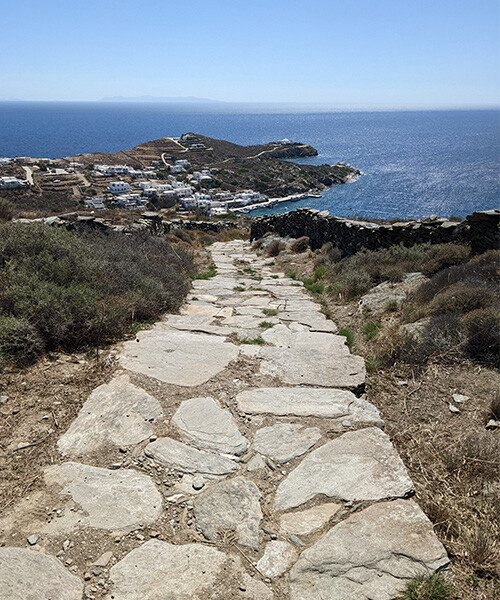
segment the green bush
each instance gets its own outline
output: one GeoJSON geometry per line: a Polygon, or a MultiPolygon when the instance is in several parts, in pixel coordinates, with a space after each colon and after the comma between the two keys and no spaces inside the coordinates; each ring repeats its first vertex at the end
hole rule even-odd
{"type": "Polygon", "coordinates": [[[28,320],[6,315],[0,315],[0,364],[9,362],[19,366],[25,366],[35,361],[40,356],[43,351],[43,342],[35,327],[28,320]]]}
{"type": "Polygon", "coordinates": [[[448,600],[452,598],[453,591],[451,586],[442,573],[436,573],[432,574],[419,575],[412,579],[406,586],[404,590],[398,598],[398,600],[448,600]]]}
{"type": "Polygon", "coordinates": [[[467,262],[470,257],[470,248],[462,244],[449,243],[443,244],[431,246],[427,253],[427,259],[422,265],[421,270],[425,275],[430,276],[445,268],[467,262]]]}
{"type": "MultiPolygon", "coordinates": [[[[177,310],[189,288],[188,272],[193,266],[191,258],[179,251],[174,252],[166,239],[143,232],[130,236],[117,233],[91,233],[79,235],[73,232],[41,225],[9,223],[0,226],[0,315],[17,319],[30,324],[42,341],[42,347],[72,351],[76,349],[111,342],[127,333],[136,321],[142,322],[157,317],[164,312],[177,310]]],[[[13,360],[19,362],[12,351],[13,360]]]]}

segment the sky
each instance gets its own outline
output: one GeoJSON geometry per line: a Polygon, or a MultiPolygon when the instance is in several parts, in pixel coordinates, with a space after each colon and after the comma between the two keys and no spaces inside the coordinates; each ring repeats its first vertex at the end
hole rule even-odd
{"type": "Polygon", "coordinates": [[[230,102],[277,102],[342,104],[447,105],[500,105],[500,3],[496,0],[283,0],[106,0],[65,1],[59,0],[0,0],[1,29],[0,42],[0,100],[53,100],[90,101],[112,96],[195,96],[230,102]]]}

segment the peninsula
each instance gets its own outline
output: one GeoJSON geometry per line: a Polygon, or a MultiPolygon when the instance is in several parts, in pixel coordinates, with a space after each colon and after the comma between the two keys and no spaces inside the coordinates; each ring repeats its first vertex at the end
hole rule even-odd
{"type": "Polygon", "coordinates": [[[344,163],[329,165],[297,164],[289,159],[318,156],[318,151],[310,145],[286,139],[265,144],[245,146],[192,133],[186,133],[178,137],[166,137],[144,143],[130,149],[112,153],[88,153],[57,159],[39,159],[24,157],[4,160],[0,167],[0,185],[3,195],[14,203],[18,212],[30,212],[40,216],[66,209],[85,208],[89,210],[163,208],[202,212],[209,216],[218,216],[234,212],[249,212],[253,207],[271,206],[279,202],[296,200],[309,196],[316,196],[332,185],[354,181],[360,174],[359,170],[344,163]]]}

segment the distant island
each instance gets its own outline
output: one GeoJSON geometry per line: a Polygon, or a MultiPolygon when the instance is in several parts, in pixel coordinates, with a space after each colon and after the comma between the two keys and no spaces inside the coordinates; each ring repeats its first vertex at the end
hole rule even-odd
{"type": "Polygon", "coordinates": [[[123,96],[105,97],[99,100],[99,102],[130,102],[137,103],[135,102],[144,103],[181,103],[204,104],[224,104],[224,102],[217,100],[191,96],[183,97],[160,97],[149,95],[143,95],[145,96],[129,97],[123,96]]]}

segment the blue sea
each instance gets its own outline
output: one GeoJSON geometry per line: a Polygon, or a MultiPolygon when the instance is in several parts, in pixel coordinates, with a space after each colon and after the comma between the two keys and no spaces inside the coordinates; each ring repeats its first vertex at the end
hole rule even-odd
{"type": "Polygon", "coordinates": [[[190,131],[243,144],[256,144],[286,138],[314,145],[319,156],[297,161],[312,164],[347,162],[363,171],[362,178],[351,184],[331,187],[320,199],[309,199],[251,213],[255,215],[292,210],[304,206],[329,210],[334,215],[380,218],[417,218],[430,215],[462,217],[474,211],[500,207],[500,110],[351,111],[303,110],[259,106],[89,103],[1,102],[0,107],[0,156],[63,157],[82,152],[115,151],[129,148],[149,140],[190,131]]]}

